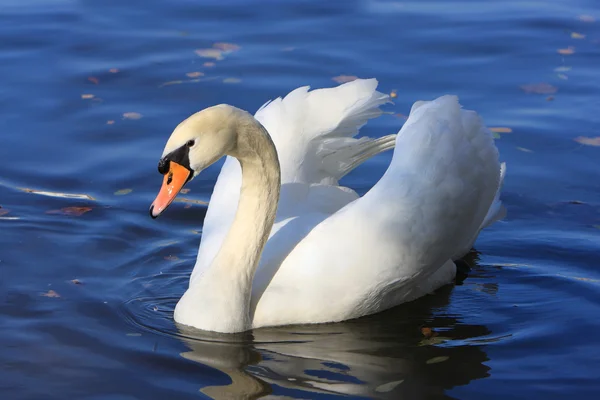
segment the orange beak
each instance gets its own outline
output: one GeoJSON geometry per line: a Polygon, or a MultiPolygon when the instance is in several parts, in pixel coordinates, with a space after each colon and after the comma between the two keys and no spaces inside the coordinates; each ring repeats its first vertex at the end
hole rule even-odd
{"type": "Polygon", "coordinates": [[[152,218],[157,218],[172,202],[183,187],[186,184],[191,173],[187,168],[170,160],[169,165],[169,171],[165,174],[162,186],[157,196],[151,206],[149,211],[152,218]]]}

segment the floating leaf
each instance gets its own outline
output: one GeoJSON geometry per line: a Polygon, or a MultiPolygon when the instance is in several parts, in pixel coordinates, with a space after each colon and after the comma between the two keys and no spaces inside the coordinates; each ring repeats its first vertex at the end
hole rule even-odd
{"type": "Polygon", "coordinates": [[[99,84],[99,82],[98,78],[94,77],[88,77],[87,80],[95,84],[99,84]]]}
{"type": "Polygon", "coordinates": [[[574,139],[574,140],[579,143],[583,145],[594,146],[600,146],[600,136],[596,137],[588,137],[580,136],[574,139]]]}
{"type": "Polygon", "coordinates": [[[235,78],[225,78],[224,80],[223,78],[223,83],[229,84],[233,84],[241,82],[241,79],[235,78]]]}
{"type": "Polygon", "coordinates": [[[111,125],[115,123],[115,121],[113,120],[108,120],[106,123],[106,124],[111,125]]]}
{"type": "Polygon", "coordinates": [[[240,46],[237,45],[232,43],[218,42],[214,44],[213,45],[214,48],[222,50],[228,52],[236,51],[240,49],[240,46]]]}
{"type": "Polygon", "coordinates": [[[124,189],[122,189],[115,192],[114,191],[114,195],[124,195],[128,194],[132,192],[132,189],[128,188],[124,189]]]}
{"type": "Polygon", "coordinates": [[[206,62],[202,64],[204,65],[202,66],[207,67],[214,67],[216,64],[213,62],[206,62]]]}
{"type": "Polygon", "coordinates": [[[390,97],[393,98],[397,98],[398,94],[397,96],[397,92],[395,89],[390,92],[390,97]]]}
{"type": "Polygon", "coordinates": [[[571,70],[573,68],[570,66],[561,66],[554,69],[555,72],[567,72],[571,70]]]}
{"type": "Polygon", "coordinates": [[[333,77],[332,80],[338,83],[344,83],[353,81],[359,78],[357,76],[345,75],[338,75],[340,76],[333,77]]]}
{"type": "Polygon", "coordinates": [[[53,290],[49,290],[48,292],[42,293],[39,295],[46,297],[53,298],[57,298],[61,297],[57,292],[53,290]]]}
{"type": "Polygon", "coordinates": [[[493,127],[489,128],[490,131],[498,133],[511,133],[512,131],[512,129],[508,127],[493,127]]]}
{"type": "Polygon", "coordinates": [[[443,362],[449,359],[449,356],[437,356],[439,357],[434,357],[426,361],[426,364],[434,364],[443,362]]]}
{"type": "Polygon", "coordinates": [[[538,83],[528,84],[520,86],[521,89],[527,93],[544,94],[551,94],[556,93],[558,89],[554,86],[551,85],[547,83],[538,83]]]}
{"type": "Polygon", "coordinates": [[[517,150],[528,153],[532,153],[533,151],[529,149],[521,147],[517,147],[517,150]]]}
{"type": "Polygon", "coordinates": [[[577,18],[581,21],[591,23],[595,22],[596,19],[593,16],[589,15],[581,15],[577,18]]]}
{"type": "Polygon", "coordinates": [[[180,190],[181,195],[182,194],[186,194],[190,192],[190,189],[188,188],[184,188],[180,190]]]}
{"type": "Polygon", "coordinates": [[[170,256],[165,256],[164,259],[168,261],[176,261],[180,259],[177,256],[173,255],[168,255],[170,256]]]}
{"type": "Polygon", "coordinates": [[[571,55],[575,53],[575,48],[572,46],[568,46],[570,47],[558,49],[557,52],[562,55],[571,55]]]}
{"type": "Polygon", "coordinates": [[[80,216],[92,210],[92,208],[90,207],[64,207],[66,208],[62,208],[59,210],[50,210],[45,213],[49,214],[59,214],[71,216],[80,216]]]}
{"type": "Polygon", "coordinates": [[[2,216],[8,214],[10,211],[8,209],[0,207],[0,216],[2,216]]]}
{"type": "Polygon", "coordinates": [[[142,114],[135,112],[127,112],[122,115],[124,119],[137,120],[141,118],[142,118],[142,114]]]}
{"type": "Polygon", "coordinates": [[[172,81],[169,81],[164,83],[158,86],[161,87],[168,86],[170,85],[181,84],[184,82],[181,80],[176,80],[172,81]]]}
{"type": "Polygon", "coordinates": [[[174,201],[175,202],[189,203],[193,204],[204,205],[208,205],[208,202],[207,202],[200,200],[192,199],[181,197],[176,197],[174,201]]]}
{"type": "Polygon", "coordinates": [[[76,285],[80,285],[84,284],[79,280],[77,279],[73,279],[72,281],[71,279],[71,283],[75,284],[76,285]]]}
{"type": "Polygon", "coordinates": [[[380,385],[375,388],[375,391],[381,393],[386,393],[391,391],[395,389],[396,387],[404,382],[404,379],[400,379],[402,380],[388,382],[380,385]]]}
{"type": "Polygon", "coordinates": [[[196,71],[197,72],[190,72],[186,73],[186,77],[187,76],[191,78],[196,78],[202,76],[204,76],[204,74],[205,73],[196,71]]]}
{"type": "Polygon", "coordinates": [[[27,193],[31,193],[51,197],[55,197],[73,199],[81,199],[90,200],[94,201],[96,199],[91,196],[86,194],[72,194],[57,192],[43,191],[39,191],[34,189],[24,188],[17,188],[27,193]]]}
{"type": "Polygon", "coordinates": [[[195,50],[195,53],[199,56],[205,58],[211,58],[217,60],[223,60],[223,51],[219,49],[213,48],[209,49],[199,49],[195,50]]]}
{"type": "Polygon", "coordinates": [[[116,68],[113,68],[109,69],[109,72],[112,73],[118,73],[119,71],[120,70],[116,68]]]}
{"type": "Polygon", "coordinates": [[[576,39],[583,39],[587,36],[586,35],[575,32],[572,32],[570,36],[571,38],[576,39]]]}
{"type": "Polygon", "coordinates": [[[91,99],[95,97],[93,94],[82,94],[81,97],[83,99],[91,99]]]}
{"type": "Polygon", "coordinates": [[[496,133],[497,132],[492,132],[492,135],[493,139],[501,139],[501,138],[500,134],[496,133]]]}

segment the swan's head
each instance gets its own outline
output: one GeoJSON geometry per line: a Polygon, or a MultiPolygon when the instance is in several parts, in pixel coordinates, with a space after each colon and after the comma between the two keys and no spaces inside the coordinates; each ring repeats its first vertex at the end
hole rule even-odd
{"type": "Polygon", "coordinates": [[[191,180],[203,170],[225,155],[233,153],[237,145],[237,125],[240,119],[240,113],[248,114],[243,111],[228,105],[219,105],[202,110],[194,114],[179,124],[173,132],[167,142],[158,165],[158,170],[164,177],[162,186],[156,198],[150,207],[150,215],[154,218],[158,217],[171,203],[187,182],[191,180]]]}

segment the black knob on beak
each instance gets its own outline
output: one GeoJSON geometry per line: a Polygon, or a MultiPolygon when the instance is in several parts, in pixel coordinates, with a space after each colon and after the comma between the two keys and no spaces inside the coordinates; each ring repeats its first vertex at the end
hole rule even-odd
{"type": "Polygon", "coordinates": [[[158,165],[158,170],[160,174],[165,175],[169,170],[169,168],[170,160],[165,157],[161,159],[160,158],[158,165]]]}

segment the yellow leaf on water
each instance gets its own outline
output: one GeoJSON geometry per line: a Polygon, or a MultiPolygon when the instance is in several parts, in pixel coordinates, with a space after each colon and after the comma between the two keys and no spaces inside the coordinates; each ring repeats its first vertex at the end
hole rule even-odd
{"type": "Polygon", "coordinates": [[[390,92],[390,97],[393,98],[397,98],[398,94],[397,96],[397,92],[395,89],[390,92]]]}
{"type": "Polygon", "coordinates": [[[39,295],[46,297],[53,298],[57,298],[61,297],[57,292],[53,290],[49,290],[48,292],[42,293],[39,295]]]}
{"type": "Polygon", "coordinates": [[[213,44],[214,48],[229,52],[236,51],[240,49],[240,46],[232,43],[218,42],[213,44]]]}
{"type": "Polygon", "coordinates": [[[106,124],[111,125],[115,123],[115,121],[113,120],[108,120],[106,123],[106,124]]]}
{"type": "Polygon", "coordinates": [[[596,137],[588,137],[580,136],[574,139],[574,140],[579,143],[583,145],[594,146],[600,146],[600,136],[596,137]]]}
{"type": "Polygon", "coordinates": [[[593,16],[589,15],[581,15],[577,18],[581,21],[591,23],[595,22],[596,20],[593,16]]]}
{"type": "Polygon", "coordinates": [[[575,48],[572,46],[568,46],[570,47],[558,49],[557,52],[562,55],[570,55],[575,53],[575,48]]]}
{"type": "Polygon", "coordinates": [[[512,131],[512,129],[508,127],[490,127],[489,130],[493,132],[500,133],[511,133],[512,131]]]}
{"type": "Polygon", "coordinates": [[[94,98],[94,95],[92,94],[82,94],[81,97],[83,99],[90,99],[94,98]]]}
{"type": "Polygon", "coordinates": [[[142,118],[142,114],[135,112],[127,112],[122,115],[124,119],[137,120],[142,118]]]}
{"type": "Polygon", "coordinates": [[[122,189],[115,192],[114,191],[114,195],[124,195],[128,194],[132,192],[132,189],[126,188],[128,189],[122,189]]]}
{"type": "Polygon", "coordinates": [[[202,66],[207,67],[214,67],[216,64],[213,62],[206,62],[202,64],[204,65],[202,66]]]}
{"type": "Polygon", "coordinates": [[[75,284],[76,285],[80,285],[84,284],[79,280],[77,279],[73,279],[72,281],[71,279],[71,283],[75,284]]]}
{"type": "Polygon", "coordinates": [[[186,77],[187,76],[191,78],[196,78],[202,76],[204,76],[204,73],[196,71],[197,72],[190,72],[186,73],[186,77]]]}
{"type": "Polygon", "coordinates": [[[113,68],[109,69],[109,72],[112,73],[118,73],[119,71],[120,70],[116,68],[113,68]]]}
{"type": "Polygon", "coordinates": [[[434,357],[426,361],[426,364],[434,364],[443,362],[449,359],[449,356],[437,356],[439,357],[434,357]]]}
{"type": "Polygon", "coordinates": [[[344,83],[353,81],[359,78],[357,76],[345,75],[340,75],[332,78],[332,80],[338,83],[344,83]]]}
{"type": "Polygon", "coordinates": [[[570,36],[574,39],[583,39],[587,36],[586,35],[575,32],[572,32],[570,36]]]}
{"type": "Polygon", "coordinates": [[[241,79],[235,78],[225,78],[224,80],[223,78],[223,83],[229,84],[233,84],[241,82],[241,79]]]}
{"type": "Polygon", "coordinates": [[[169,81],[164,83],[158,86],[161,87],[168,86],[170,85],[181,84],[184,82],[181,80],[176,80],[172,81],[169,81]]]}
{"type": "Polygon", "coordinates": [[[195,50],[195,53],[199,56],[205,58],[211,58],[217,60],[222,60],[223,58],[223,51],[219,49],[213,48],[209,49],[199,49],[195,50]]]}

